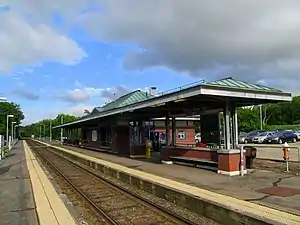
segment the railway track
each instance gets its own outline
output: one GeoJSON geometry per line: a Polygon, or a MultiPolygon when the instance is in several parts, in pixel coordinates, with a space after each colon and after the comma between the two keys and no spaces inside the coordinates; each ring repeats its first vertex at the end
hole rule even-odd
{"type": "Polygon", "coordinates": [[[181,224],[196,225],[196,223],[167,210],[132,192],[102,177],[70,160],[63,157],[51,150],[51,147],[29,140],[28,144],[36,155],[53,170],[56,174],[62,178],[85,200],[95,213],[96,217],[96,220],[103,223],[103,218],[107,224],[118,225],[136,224],[141,225],[152,225],[156,224],[167,225],[181,224]]]}

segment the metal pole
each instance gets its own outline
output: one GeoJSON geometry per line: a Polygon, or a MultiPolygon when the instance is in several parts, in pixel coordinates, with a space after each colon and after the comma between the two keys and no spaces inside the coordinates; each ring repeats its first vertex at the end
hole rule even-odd
{"type": "Polygon", "coordinates": [[[6,133],[6,144],[8,147],[9,140],[9,136],[8,138],[9,132],[9,115],[7,115],[7,120],[6,133]]]}
{"type": "Polygon", "coordinates": [[[263,118],[262,111],[262,105],[260,105],[260,125],[261,129],[260,127],[261,131],[263,128],[263,120],[262,116],[263,118]]]}
{"type": "Polygon", "coordinates": [[[52,140],[52,120],[50,118],[50,132],[49,130],[50,134],[50,138],[49,136],[50,143],[52,140]]]}
{"type": "MultiPolygon", "coordinates": [[[[61,128],[61,146],[63,143],[63,128],[61,128]]],[[[63,117],[61,114],[61,126],[63,123],[63,117]]]]}
{"type": "Polygon", "coordinates": [[[11,129],[11,138],[13,142],[14,132],[14,122],[12,122],[11,129]]]}
{"type": "Polygon", "coordinates": [[[45,124],[43,124],[44,130],[44,140],[46,138],[45,131],[45,124]]]}
{"type": "Polygon", "coordinates": [[[241,160],[240,158],[241,162],[241,176],[244,176],[244,148],[245,147],[241,146],[240,154],[241,156],[241,160]]]}

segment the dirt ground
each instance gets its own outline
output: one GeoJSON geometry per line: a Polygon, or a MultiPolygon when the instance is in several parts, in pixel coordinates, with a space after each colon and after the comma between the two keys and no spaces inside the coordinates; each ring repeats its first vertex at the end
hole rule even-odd
{"type": "MultiPolygon", "coordinates": [[[[286,172],[286,162],[282,161],[277,161],[261,159],[254,159],[253,168],[256,169],[266,170],[278,172],[286,172]]],[[[290,172],[295,173],[300,173],[300,163],[298,162],[289,162],[289,168],[290,172]]]]}

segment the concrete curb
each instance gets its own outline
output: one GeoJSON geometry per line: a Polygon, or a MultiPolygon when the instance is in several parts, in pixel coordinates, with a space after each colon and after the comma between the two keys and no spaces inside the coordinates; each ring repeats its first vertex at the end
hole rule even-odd
{"type": "Polygon", "coordinates": [[[281,225],[285,224],[294,225],[300,224],[300,217],[295,215],[284,212],[234,198],[198,188],[164,178],[159,177],[148,173],[132,169],[113,163],[79,153],[56,146],[52,146],[58,154],[81,163],[97,170],[104,174],[118,179],[123,182],[131,185],[139,189],[174,203],[187,209],[194,212],[212,219],[223,224],[238,225],[242,224],[277,225],[281,225]]]}

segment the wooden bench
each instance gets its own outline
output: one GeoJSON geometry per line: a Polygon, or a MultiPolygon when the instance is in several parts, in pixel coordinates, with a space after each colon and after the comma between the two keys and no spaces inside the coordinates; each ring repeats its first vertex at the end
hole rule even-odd
{"type": "Polygon", "coordinates": [[[218,162],[213,161],[204,159],[190,157],[176,156],[172,156],[168,157],[175,163],[177,162],[178,163],[182,162],[186,163],[191,164],[196,167],[201,167],[199,168],[207,169],[215,171],[218,170],[218,162]]]}
{"type": "Polygon", "coordinates": [[[209,148],[213,148],[218,149],[219,147],[217,143],[206,143],[206,147],[209,148]]]}

